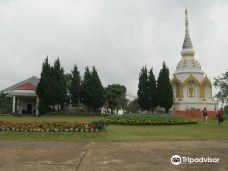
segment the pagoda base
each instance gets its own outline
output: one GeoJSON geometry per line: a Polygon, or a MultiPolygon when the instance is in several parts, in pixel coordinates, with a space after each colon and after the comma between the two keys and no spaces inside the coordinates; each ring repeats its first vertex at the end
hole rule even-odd
{"type": "MultiPolygon", "coordinates": [[[[183,111],[177,110],[179,111],[175,111],[174,114],[178,116],[181,116],[193,118],[199,118],[203,117],[202,111],[183,111]]],[[[216,116],[217,112],[215,111],[208,111],[208,117],[211,118],[216,118],[216,116]]]]}
{"type": "Polygon", "coordinates": [[[201,101],[197,102],[189,101],[176,101],[173,106],[174,112],[176,115],[181,116],[192,117],[196,117],[198,118],[203,117],[202,111],[206,106],[206,108],[208,112],[208,117],[213,118],[215,118],[217,112],[216,112],[218,104],[217,102],[213,101],[201,101]]]}

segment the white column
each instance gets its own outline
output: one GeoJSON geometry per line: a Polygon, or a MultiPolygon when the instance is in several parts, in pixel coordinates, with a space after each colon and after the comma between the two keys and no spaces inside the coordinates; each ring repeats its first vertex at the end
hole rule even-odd
{"type": "Polygon", "coordinates": [[[13,96],[13,101],[12,112],[14,115],[15,111],[16,100],[16,96],[13,96]]]}
{"type": "Polygon", "coordinates": [[[39,114],[38,107],[39,103],[39,99],[37,95],[36,104],[36,116],[37,118],[39,114]]]}
{"type": "Polygon", "coordinates": [[[70,96],[70,107],[72,107],[72,100],[70,96]]]}

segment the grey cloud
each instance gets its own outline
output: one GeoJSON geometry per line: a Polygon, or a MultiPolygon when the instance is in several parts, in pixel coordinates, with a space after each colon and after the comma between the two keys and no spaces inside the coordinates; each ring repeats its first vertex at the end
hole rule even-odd
{"type": "Polygon", "coordinates": [[[228,7],[228,2],[224,0],[181,1],[177,0],[168,1],[162,0],[144,0],[140,1],[126,0],[81,0],[77,1],[69,0],[51,0],[47,1],[43,0],[38,1],[32,0],[14,0],[9,1],[0,1],[0,20],[1,24],[0,31],[0,89],[4,88],[33,75],[40,75],[41,67],[44,57],[48,54],[52,63],[55,58],[59,57],[67,73],[72,69],[73,64],[77,64],[82,74],[83,74],[85,66],[96,66],[104,85],[115,83],[120,83],[126,85],[129,93],[136,94],[137,89],[138,75],[142,66],[146,64],[148,68],[153,67],[157,77],[163,60],[165,60],[170,69],[170,73],[173,73],[179,60],[181,59],[180,53],[184,35],[184,9],[187,4],[189,11],[190,29],[190,33],[196,53],[196,57],[200,62],[204,71],[212,78],[226,71],[228,60],[226,56],[228,27],[228,23],[226,22],[228,7]]]}

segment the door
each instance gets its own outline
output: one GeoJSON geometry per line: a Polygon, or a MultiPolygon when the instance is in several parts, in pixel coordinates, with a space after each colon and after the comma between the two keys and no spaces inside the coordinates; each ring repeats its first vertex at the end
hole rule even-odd
{"type": "Polygon", "coordinates": [[[27,114],[32,114],[32,104],[27,104],[27,114]]]}

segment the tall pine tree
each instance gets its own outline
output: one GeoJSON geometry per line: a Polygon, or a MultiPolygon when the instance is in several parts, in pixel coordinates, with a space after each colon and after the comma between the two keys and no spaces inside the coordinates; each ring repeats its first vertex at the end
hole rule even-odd
{"type": "Polygon", "coordinates": [[[169,109],[172,107],[173,103],[173,92],[169,76],[169,70],[166,65],[164,61],[163,63],[163,66],[161,70],[160,71],[159,76],[157,82],[158,100],[159,106],[163,107],[164,108],[166,113],[168,113],[169,109]]]}
{"type": "Polygon", "coordinates": [[[66,105],[68,106],[72,104],[71,101],[71,95],[70,90],[72,79],[72,74],[71,73],[68,73],[64,74],[64,75],[66,82],[67,96],[66,105]]]}
{"type": "Polygon", "coordinates": [[[81,82],[80,72],[78,70],[77,64],[76,66],[75,64],[71,74],[72,75],[71,78],[70,92],[72,103],[73,105],[77,105],[78,106],[80,99],[81,82]]]}
{"type": "Polygon", "coordinates": [[[53,110],[55,105],[60,105],[63,107],[67,97],[66,80],[65,81],[64,69],[61,67],[59,58],[56,60],[53,67],[51,67],[48,61],[48,57],[47,57],[44,62],[42,68],[41,76],[40,81],[37,87],[37,94],[39,98],[39,114],[43,114],[47,113],[49,106],[53,106],[53,110]]]}
{"type": "Polygon", "coordinates": [[[148,79],[148,87],[149,101],[150,107],[152,111],[152,113],[157,105],[157,88],[156,81],[153,71],[153,69],[150,69],[148,79]]]}
{"type": "Polygon", "coordinates": [[[138,100],[139,106],[142,108],[140,109],[147,110],[147,112],[150,108],[149,94],[148,79],[148,75],[146,66],[142,68],[139,76],[138,90],[137,94],[138,96],[138,100]]]}
{"type": "Polygon", "coordinates": [[[48,107],[51,103],[50,96],[51,86],[50,88],[51,73],[51,69],[50,65],[48,61],[48,56],[47,56],[43,63],[42,68],[40,80],[39,84],[38,84],[36,92],[39,98],[39,109],[38,109],[40,114],[46,114],[48,111],[48,107]]]}
{"type": "Polygon", "coordinates": [[[91,73],[88,67],[85,68],[84,78],[82,82],[81,100],[87,107],[89,112],[91,108],[93,111],[97,111],[104,103],[104,89],[101,82],[95,67],[93,67],[91,73]]]}
{"type": "Polygon", "coordinates": [[[94,112],[98,111],[98,109],[104,105],[104,89],[103,87],[100,79],[96,69],[95,66],[92,68],[91,77],[90,83],[92,88],[91,89],[91,96],[92,94],[91,98],[92,102],[91,104],[94,112]]]}
{"type": "Polygon", "coordinates": [[[92,90],[91,83],[91,77],[92,77],[90,72],[89,67],[86,67],[85,69],[83,81],[82,82],[81,97],[80,97],[83,104],[87,106],[88,110],[88,112],[89,112],[92,105],[92,97],[91,90],[92,92],[91,88],[92,90]]]}
{"type": "Polygon", "coordinates": [[[63,108],[65,101],[66,103],[67,95],[66,82],[64,74],[64,70],[61,66],[59,58],[57,58],[57,59],[54,63],[52,75],[52,79],[53,89],[54,101],[53,99],[54,104],[61,105],[63,108]]]}

